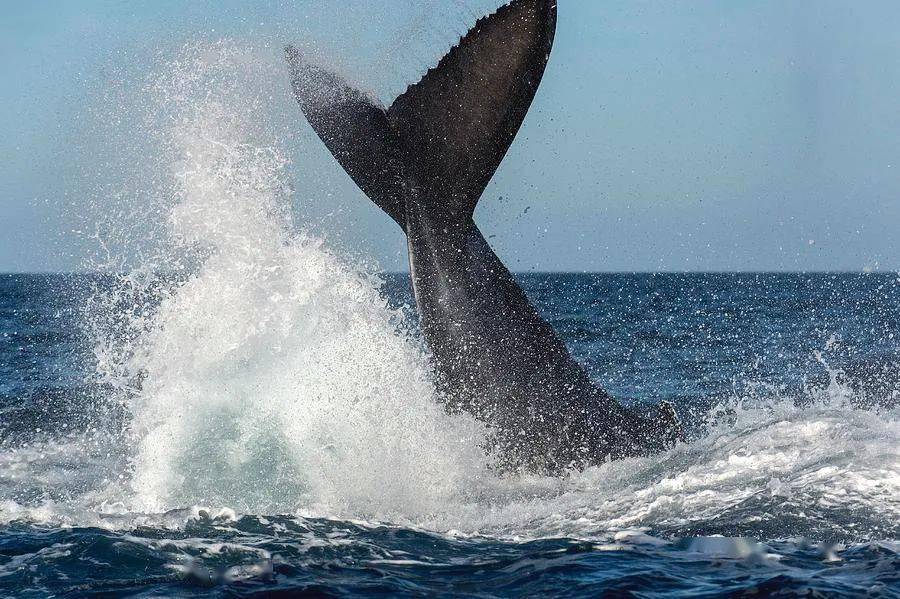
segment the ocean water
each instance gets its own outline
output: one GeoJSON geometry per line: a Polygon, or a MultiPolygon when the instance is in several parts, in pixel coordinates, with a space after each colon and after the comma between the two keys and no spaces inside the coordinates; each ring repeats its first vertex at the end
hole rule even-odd
{"type": "Polygon", "coordinates": [[[657,457],[614,462],[563,478],[495,477],[478,449],[478,425],[442,414],[428,384],[427,362],[404,314],[410,302],[406,275],[385,275],[380,286],[332,290],[325,270],[321,288],[284,289],[282,301],[258,280],[235,292],[217,278],[177,280],[128,313],[154,312],[143,339],[119,340],[141,376],[125,383],[101,367],[104,357],[90,313],[97,294],[122,293],[120,277],[95,275],[3,275],[0,284],[0,588],[6,594],[250,594],[292,589],[327,594],[382,593],[484,595],[629,593],[645,596],[726,596],[752,592],[897,595],[900,590],[900,444],[896,335],[900,334],[900,282],[895,274],[748,274],[712,275],[528,274],[520,280],[575,353],[614,394],[633,402],[673,401],[691,433],[689,441],[657,457]],[[243,302],[214,305],[207,292],[243,302]]]}
{"type": "Polygon", "coordinates": [[[0,595],[16,596],[350,594],[492,596],[546,595],[677,596],[900,596],[900,274],[524,274],[521,284],[593,377],[628,404],[672,401],[689,431],[687,441],[657,456],[611,462],[561,477],[497,475],[481,448],[485,429],[466,415],[447,415],[436,396],[405,275],[379,274],[292,214],[291,172],[298,170],[267,115],[268,88],[255,78],[271,64],[238,43],[192,44],[147,76],[139,137],[153,142],[156,153],[143,152],[136,182],[83,199],[98,217],[90,234],[101,250],[84,275],[0,275],[0,595]]]}

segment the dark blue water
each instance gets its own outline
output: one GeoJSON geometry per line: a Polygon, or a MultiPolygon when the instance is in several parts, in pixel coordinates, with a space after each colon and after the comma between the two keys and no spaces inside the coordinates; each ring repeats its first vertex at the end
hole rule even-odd
{"type": "Polygon", "coordinates": [[[900,596],[900,341],[900,279],[896,274],[524,275],[522,285],[591,374],[615,395],[630,403],[674,402],[687,425],[691,441],[655,458],[612,463],[561,479],[493,478],[472,449],[460,446],[470,424],[428,412],[426,369],[422,369],[406,277],[387,276],[381,290],[388,304],[370,312],[364,285],[335,293],[330,276],[309,275],[292,296],[279,279],[237,291],[208,272],[190,280],[145,283],[100,276],[0,275],[0,593],[7,596],[244,595],[304,592],[313,595],[586,596],[900,596]],[[430,453],[421,440],[433,437],[442,451],[430,453]]]}

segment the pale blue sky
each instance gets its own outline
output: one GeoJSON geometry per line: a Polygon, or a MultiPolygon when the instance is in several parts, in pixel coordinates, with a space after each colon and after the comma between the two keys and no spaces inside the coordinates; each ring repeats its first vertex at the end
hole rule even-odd
{"type": "MultiPolygon", "coordinates": [[[[896,109],[900,91],[900,3],[893,1],[770,0],[722,2],[561,0],[556,49],[540,93],[523,130],[482,201],[476,218],[503,258],[515,270],[823,270],[900,269],[900,110],[896,109]]],[[[447,47],[464,21],[500,2],[489,0],[301,0],[264,3],[156,0],[136,1],[0,1],[0,271],[74,269],[82,262],[83,246],[69,233],[87,172],[104,168],[94,162],[98,143],[80,123],[105,86],[124,74],[140,72],[152,58],[172,53],[187,40],[210,40],[226,35],[270,45],[275,61],[284,42],[310,42],[333,53],[387,102],[447,47]]],[[[363,198],[320,145],[301,142],[295,159],[298,213],[350,251],[374,255],[386,270],[405,268],[405,251],[399,231],[363,198]]],[[[308,143],[313,135],[297,112],[297,133],[308,143]]]]}

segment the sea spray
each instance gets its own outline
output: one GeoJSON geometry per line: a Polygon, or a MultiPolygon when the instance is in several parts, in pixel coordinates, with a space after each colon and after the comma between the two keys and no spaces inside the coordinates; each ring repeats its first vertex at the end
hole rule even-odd
{"type": "MultiPolygon", "coordinates": [[[[265,101],[270,92],[248,83],[260,60],[251,50],[232,42],[189,45],[151,86],[172,183],[163,256],[155,255],[158,265],[178,265],[177,284],[163,285],[152,314],[142,310],[126,328],[136,331],[118,362],[101,346],[102,364],[114,363],[115,379],[140,381],[127,400],[131,418],[129,434],[135,447],[130,475],[134,509],[157,511],[203,503],[262,513],[317,509],[326,514],[412,514],[437,510],[484,469],[480,427],[467,418],[447,416],[434,394],[426,357],[419,342],[409,334],[402,312],[390,309],[378,293],[378,279],[336,257],[319,240],[295,229],[291,221],[287,160],[267,126],[265,101]]],[[[131,296],[135,278],[125,277],[116,291],[131,296]]],[[[151,273],[157,264],[142,264],[138,271],[151,273]]]]}

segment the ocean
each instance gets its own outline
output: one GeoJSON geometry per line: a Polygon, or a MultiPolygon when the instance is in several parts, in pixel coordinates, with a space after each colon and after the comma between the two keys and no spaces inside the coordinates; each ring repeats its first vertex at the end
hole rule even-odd
{"type": "Polygon", "coordinates": [[[0,593],[7,596],[250,595],[271,593],[490,596],[549,595],[684,596],[899,596],[900,585],[900,443],[898,355],[900,280],[896,274],[523,274],[521,283],[581,362],[611,393],[629,403],[672,401],[686,424],[690,440],[659,456],[614,462],[559,478],[495,475],[477,448],[478,423],[444,415],[428,389],[427,359],[422,360],[406,275],[370,275],[349,281],[329,281],[326,268],[278,301],[271,290],[287,283],[280,274],[241,288],[204,289],[222,283],[217,273],[158,279],[140,303],[133,278],[108,275],[3,275],[0,279],[0,593]],[[201,304],[218,291],[219,305],[201,304]]]}

